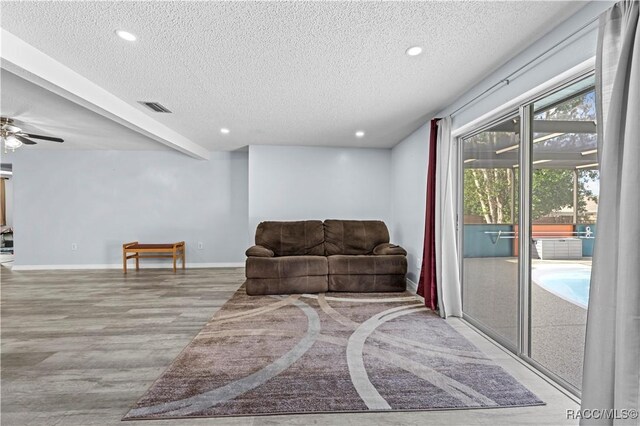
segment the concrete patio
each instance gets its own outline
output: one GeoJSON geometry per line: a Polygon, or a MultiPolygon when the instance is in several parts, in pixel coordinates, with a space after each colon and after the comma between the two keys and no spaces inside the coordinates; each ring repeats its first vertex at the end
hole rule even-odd
{"type": "MultiPolygon", "coordinates": [[[[576,387],[581,388],[586,320],[587,310],[548,291],[534,282],[531,293],[531,357],[540,364],[563,378],[576,387]]],[[[464,258],[463,306],[464,313],[515,344],[517,338],[518,274],[517,258],[501,257],[497,258],[464,258]]],[[[533,266],[567,264],[591,265],[591,258],[584,258],[580,260],[533,260],[533,266]]]]}

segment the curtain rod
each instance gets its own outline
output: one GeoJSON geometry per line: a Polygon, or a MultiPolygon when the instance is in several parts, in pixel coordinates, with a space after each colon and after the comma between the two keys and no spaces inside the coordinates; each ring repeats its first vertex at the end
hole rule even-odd
{"type": "Polygon", "coordinates": [[[490,92],[502,85],[508,85],[512,77],[531,65],[576,35],[586,28],[590,26],[599,19],[599,15],[589,21],[585,24],[540,54],[517,69],[470,100],[455,110],[450,115],[452,116],[456,114],[483,97],[490,92]]]}

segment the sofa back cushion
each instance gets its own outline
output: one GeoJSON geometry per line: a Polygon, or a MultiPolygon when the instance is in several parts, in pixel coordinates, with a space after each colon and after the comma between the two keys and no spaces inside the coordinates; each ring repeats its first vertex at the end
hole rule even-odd
{"type": "Polygon", "coordinates": [[[380,221],[335,220],[324,220],[325,252],[326,256],[333,255],[365,255],[372,254],[375,247],[380,244],[389,242],[389,232],[384,222],[380,221]]]}
{"type": "Polygon", "coordinates": [[[289,222],[277,221],[266,221],[259,224],[256,231],[255,243],[265,247],[273,251],[276,256],[313,255],[324,256],[324,236],[323,223],[318,220],[309,221],[293,221],[289,222]]]}

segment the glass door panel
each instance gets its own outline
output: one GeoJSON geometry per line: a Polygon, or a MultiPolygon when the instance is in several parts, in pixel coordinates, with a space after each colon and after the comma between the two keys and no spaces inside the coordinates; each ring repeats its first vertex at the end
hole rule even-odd
{"type": "Polygon", "coordinates": [[[477,323],[481,328],[499,338],[505,345],[516,348],[518,339],[518,279],[519,265],[517,248],[518,194],[518,172],[520,145],[519,120],[515,114],[483,131],[462,141],[463,161],[463,192],[462,199],[464,219],[463,224],[463,309],[466,317],[477,323]]]}
{"type": "Polygon", "coordinates": [[[594,235],[596,231],[597,199],[599,188],[597,165],[597,147],[594,82],[591,77],[555,92],[534,104],[534,112],[532,150],[531,207],[532,234],[530,300],[530,358],[579,390],[581,385],[586,319],[594,235]]]}

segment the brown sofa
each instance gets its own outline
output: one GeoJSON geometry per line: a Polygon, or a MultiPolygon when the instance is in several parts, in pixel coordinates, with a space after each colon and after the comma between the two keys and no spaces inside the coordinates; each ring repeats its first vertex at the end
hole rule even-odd
{"type": "Polygon", "coordinates": [[[330,220],[322,221],[311,220],[291,222],[261,222],[257,227],[254,246],[246,251],[246,290],[248,295],[336,292],[381,292],[404,291],[406,287],[405,277],[407,269],[406,251],[397,245],[389,244],[389,232],[383,221],[330,220]]]}

